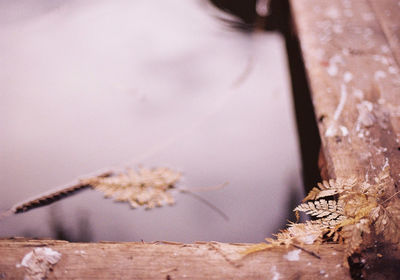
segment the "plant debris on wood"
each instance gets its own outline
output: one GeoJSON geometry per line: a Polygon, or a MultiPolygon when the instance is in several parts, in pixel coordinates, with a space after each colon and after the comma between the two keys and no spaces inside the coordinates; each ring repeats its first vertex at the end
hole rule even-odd
{"type": "Polygon", "coordinates": [[[374,180],[373,184],[355,179],[340,179],[325,181],[313,188],[300,205],[293,210],[300,211],[315,217],[315,219],[304,223],[290,223],[287,228],[276,234],[274,238],[266,238],[267,243],[257,244],[245,251],[245,255],[267,249],[278,245],[295,246],[301,246],[305,244],[318,244],[329,241],[344,243],[346,257],[362,249],[367,236],[371,234],[382,235],[384,242],[398,245],[400,241],[400,205],[397,193],[393,193],[389,187],[392,183],[389,174],[389,168],[385,168],[374,180]]]}

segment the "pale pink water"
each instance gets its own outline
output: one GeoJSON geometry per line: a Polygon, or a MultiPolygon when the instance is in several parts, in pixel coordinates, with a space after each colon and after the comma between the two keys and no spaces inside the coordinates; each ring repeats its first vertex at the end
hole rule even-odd
{"type": "Polygon", "coordinates": [[[148,211],[130,210],[127,204],[116,204],[93,191],[87,191],[50,206],[0,221],[0,236],[55,236],[49,222],[50,211],[77,240],[82,216],[89,221],[91,240],[147,241],[156,240],[172,240],[186,242],[198,240],[213,240],[229,242],[259,242],[286,223],[290,193],[300,198],[302,193],[299,152],[283,37],[276,33],[243,34],[227,28],[214,16],[225,16],[203,1],[170,0],[153,2],[147,1],[29,1],[0,1],[0,185],[1,191],[0,206],[3,210],[22,200],[102,168],[116,166],[166,166],[183,171],[185,179],[181,186],[190,187],[209,186],[229,181],[229,187],[201,195],[224,211],[231,219],[227,222],[205,205],[189,196],[177,195],[177,205],[148,211]]]}

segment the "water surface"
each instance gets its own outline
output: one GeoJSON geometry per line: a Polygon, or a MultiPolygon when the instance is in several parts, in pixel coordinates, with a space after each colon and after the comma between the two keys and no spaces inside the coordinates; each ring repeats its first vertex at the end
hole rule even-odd
{"type": "Polygon", "coordinates": [[[231,218],[227,222],[209,207],[190,196],[178,195],[176,206],[150,210],[130,210],[128,204],[118,204],[102,198],[102,194],[89,190],[50,206],[12,217],[0,222],[0,236],[56,237],[77,240],[101,240],[134,241],[170,240],[188,242],[199,240],[212,240],[228,242],[259,242],[286,224],[289,205],[301,197],[300,160],[283,38],[277,33],[258,32],[244,33],[229,28],[217,17],[229,17],[204,1],[62,1],[41,0],[35,2],[27,1],[0,1],[0,185],[1,191],[0,208],[5,209],[26,198],[105,167],[165,166],[182,171],[184,175],[183,187],[211,186],[228,181],[229,187],[201,195],[224,212],[231,218]]]}

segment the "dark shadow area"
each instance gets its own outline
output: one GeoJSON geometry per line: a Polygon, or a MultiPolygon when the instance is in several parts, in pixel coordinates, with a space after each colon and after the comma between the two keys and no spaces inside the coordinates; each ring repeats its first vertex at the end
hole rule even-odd
{"type": "Polygon", "coordinates": [[[291,80],[291,84],[295,109],[295,114],[301,154],[303,181],[306,193],[321,180],[320,173],[318,169],[318,157],[321,144],[309,87],[299,42],[295,32],[289,2],[288,0],[271,0],[269,3],[268,15],[264,18],[256,14],[256,1],[240,1],[210,0],[215,6],[224,11],[234,14],[241,22],[232,25],[242,30],[246,30],[249,32],[259,29],[270,31],[278,31],[284,36],[288,58],[291,80]]]}
{"type": "Polygon", "coordinates": [[[91,227],[89,221],[89,214],[85,211],[80,211],[79,215],[75,215],[78,217],[77,225],[78,223],[78,229],[76,234],[71,230],[66,227],[66,223],[62,212],[62,208],[54,206],[49,209],[49,220],[48,220],[50,228],[53,234],[52,238],[59,240],[64,240],[72,242],[89,242],[93,240],[93,235],[91,231],[91,227]]]}

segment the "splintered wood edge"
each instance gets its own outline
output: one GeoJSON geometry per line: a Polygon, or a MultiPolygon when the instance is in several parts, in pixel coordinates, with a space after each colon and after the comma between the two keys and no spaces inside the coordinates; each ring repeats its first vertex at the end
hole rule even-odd
{"type": "Polygon", "coordinates": [[[320,258],[315,257],[304,250],[293,247],[277,247],[245,256],[243,252],[254,244],[234,244],[214,242],[200,242],[193,244],[186,244],[171,242],[138,243],[132,242],[118,243],[114,242],[100,243],[70,243],[65,241],[51,240],[32,240],[21,238],[0,239],[0,276],[5,279],[23,279],[27,269],[20,265],[24,257],[36,248],[48,248],[61,254],[61,259],[53,265],[47,276],[47,279],[94,279],[139,279],[179,279],[183,278],[197,279],[308,279],[351,279],[348,270],[343,264],[344,254],[341,246],[336,244],[326,244],[318,246],[307,245],[303,247],[308,251],[315,252],[320,258]]]}

